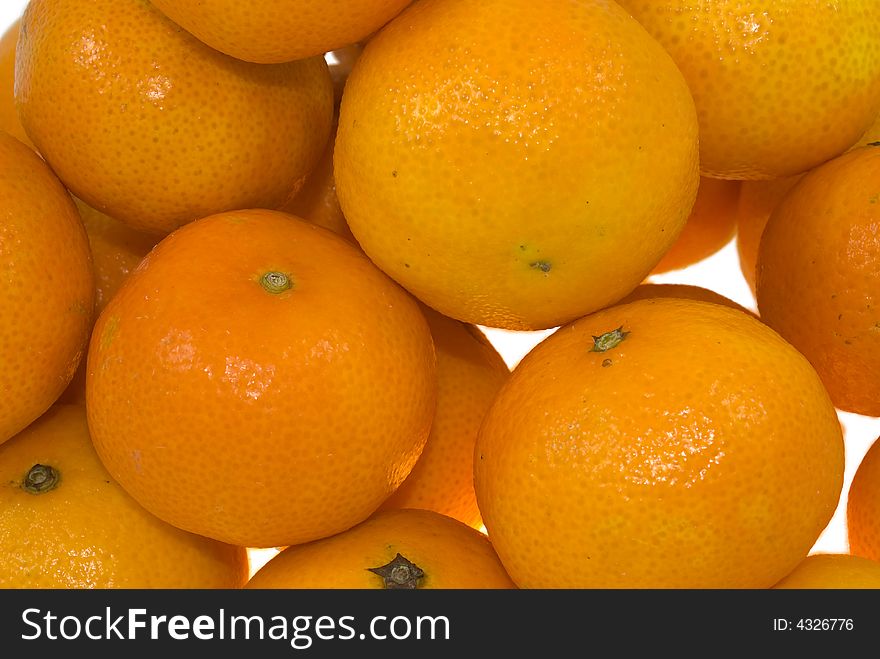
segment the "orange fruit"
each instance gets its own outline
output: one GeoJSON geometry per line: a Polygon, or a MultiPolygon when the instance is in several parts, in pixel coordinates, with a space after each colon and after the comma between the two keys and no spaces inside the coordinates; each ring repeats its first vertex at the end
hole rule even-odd
{"type": "Polygon", "coordinates": [[[756,274],[757,256],[761,235],[772,212],[788,192],[800,180],[802,174],[778,179],[755,181],[742,181],[737,209],[737,228],[736,243],[740,269],[753,295],[756,291],[756,274]]]}
{"type": "Polygon", "coordinates": [[[75,198],[74,200],[80,213],[89,241],[96,278],[96,311],[100,313],[119,288],[122,283],[156,244],[158,240],[154,235],[138,232],[123,222],[110,217],[75,198]]]}
{"type": "Polygon", "coordinates": [[[16,65],[16,101],[26,133],[73,194],[98,210],[123,221],[138,230],[163,235],[191,220],[224,210],[257,207],[274,208],[284,202],[316,164],[329,136],[333,112],[333,88],[326,61],[320,56],[278,65],[256,65],[231,58],[204,45],[143,0],[32,0],[23,15],[16,65]]]}
{"type": "MultiPolygon", "coordinates": [[[[333,157],[338,124],[338,116],[335,112],[331,133],[319,162],[306,178],[302,186],[278,210],[292,214],[334,231],[354,244],[357,244],[348,226],[338,201],[333,166],[333,157]]],[[[334,94],[337,110],[349,74],[362,49],[361,44],[352,44],[343,48],[328,53],[329,68],[334,87],[334,94]]]]}
{"type": "Polygon", "coordinates": [[[841,426],[824,386],[807,360],[761,321],[726,306],[691,300],[657,298],[607,308],[562,327],[535,346],[515,368],[488,411],[478,435],[475,452],[475,490],[488,535],[511,578],[520,588],[768,588],[790,572],[808,553],[836,510],[844,478],[844,449],[841,426]]]}
{"type": "Polygon", "coordinates": [[[349,228],[338,201],[333,166],[333,158],[336,130],[336,121],[322,156],[315,168],[306,178],[303,185],[294,196],[282,205],[279,210],[299,217],[335,232],[353,244],[357,244],[349,228]]]}
{"type": "Polygon", "coordinates": [[[479,529],[482,522],[473,487],[473,455],[477,432],[484,415],[510,371],[505,361],[490,341],[477,327],[448,318],[429,308],[422,307],[433,336],[437,357],[438,393],[436,412],[424,451],[410,474],[400,487],[383,503],[382,508],[427,508],[446,515],[479,529]]]}
{"type": "MultiPolygon", "coordinates": [[[[74,198],[88,236],[96,282],[96,315],[102,311],[107,302],[115,293],[123,281],[155,244],[158,240],[155,236],[136,231],[127,225],[96,210],[78,199],[74,198]]],[[[59,398],[57,402],[85,404],[86,360],[83,359],[68,386],[59,398]]]]}
{"type": "Polygon", "coordinates": [[[869,447],[857,467],[848,491],[846,514],[847,532],[850,553],[875,560],[880,561],[880,441],[874,441],[869,447]]]}
{"type": "Polygon", "coordinates": [[[0,129],[9,133],[29,146],[32,145],[20,122],[14,99],[14,79],[15,55],[21,19],[17,19],[3,34],[0,38],[0,129]]]}
{"type": "Polygon", "coordinates": [[[697,3],[687,0],[618,0],[668,51],[689,83],[699,115],[701,172],[706,176],[737,179],[771,179],[799,174],[845,151],[863,134],[880,111],[880,6],[875,0],[847,0],[821,3],[798,0],[718,0],[697,3]]]}
{"type": "Polygon", "coordinates": [[[265,63],[285,62],[322,54],[362,40],[381,27],[403,9],[412,0],[278,0],[264,4],[244,3],[234,0],[152,0],[153,4],[184,28],[215,49],[246,61],[265,63]]]}
{"type": "Polygon", "coordinates": [[[0,279],[0,379],[0,443],[9,439],[46,411],[65,389],[84,355],[94,316],[95,282],[86,233],[72,198],[46,163],[32,150],[8,134],[0,132],[0,251],[3,273],[0,279]]]}
{"type": "MultiPolygon", "coordinates": [[[[761,181],[745,181],[741,182],[737,211],[737,231],[736,244],[741,270],[753,294],[755,294],[755,271],[757,260],[757,254],[761,235],[771,213],[787,193],[801,179],[802,173],[794,176],[761,181]]],[[[880,140],[880,114],[871,127],[850,150],[880,140]]]]}
{"type": "Polygon", "coordinates": [[[485,535],[461,522],[431,510],[401,509],[381,511],[349,530],[325,539],[287,548],[271,559],[255,573],[246,586],[247,589],[510,589],[514,587],[485,535]]]}
{"type": "Polygon", "coordinates": [[[740,182],[720,180],[701,177],[694,206],[681,233],[650,274],[658,274],[685,268],[706,258],[720,250],[734,237],[736,230],[736,211],[740,182]]]}
{"type": "Polygon", "coordinates": [[[249,576],[246,550],[182,531],[157,519],[134,501],[109,475],[93,450],[83,405],[56,405],[13,439],[0,447],[0,588],[240,588],[249,576]]]}
{"type": "Polygon", "coordinates": [[[804,559],[795,569],[774,586],[775,589],[880,589],[880,563],[862,557],[845,554],[813,554],[804,559]]]}
{"type": "Polygon", "coordinates": [[[772,213],[762,235],[757,260],[756,294],[759,312],[764,321],[779,332],[811,361],[822,378],[836,406],[845,411],[880,417],[880,293],[880,240],[876,229],[880,220],[880,148],[868,146],[853,150],[809,172],[786,196],[772,213]]]}
{"type": "Polygon", "coordinates": [[[711,289],[699,286],[686,284],[666,284],[646,283],[638,286],[628,295],[617,303],[624,304],[638,300],[645,299],[668,298],[698,300],[717,304],[721,304],[754,316],[751,311],[727,297],[711,289]]]}
{"type": "Polygon", "coordinates": [[[342,100],[334,160],[338,199],[354,236],[372,261],[417,297],[440,313],[464,322],[511,330],[547,329],[619,300],[641,282],[677,238],[692,208],[699,183],[696,113],[688,87],[667,52],[615,3],[586,0],[576,3],[536,3],[525,0],[423,0],[408,7],[367,42],[347,81],[342,100]]]}
{"type": "Polygon", "coordinates": [[[246,547],[278,547],[309,541],[345,530],[369,516],[408,475],[424,447],[434,413],[437,389],[436,358],[429,328],[416,302],[378,269],[359,250],[329,231],[275,210],[227,212],[194,221],[164,238],[129,276],[101,313],[94,327],[88,352],[86,394],[90,428],[98,453],[115,479],[147,509],[176,527],[246,547]]]}

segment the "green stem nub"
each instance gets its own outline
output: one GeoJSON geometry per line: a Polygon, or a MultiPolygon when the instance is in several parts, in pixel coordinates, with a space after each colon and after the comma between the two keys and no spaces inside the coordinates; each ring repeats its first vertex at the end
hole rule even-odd
{"type": "Polygon", "coordinates": [[[260,283],[265,290],[272,294],[279,294],[291,288],[293,284],[290,277],[285,273],[275,271],[271,271],[264,274],[260,279],[260,283]]]}
{"type": "Polygon", "coordinates": [[[592,336],[594,343],[590,350],[593,352],[605,352],[617,346],[628,336],[629,332],[623,332],[622,326],[614,330],[605,333],[600,336],[592,336]]]}
{"type": "Polygon", "coordinates": [[[424,575],[424,571],[404,557],[398,552],[394,559],[386,565],[376,568],[368,568],[369,571],[382,577],[386,589],[418,589],[419,581],[424,575]]]}
{"type": "Polygon", "coordinates": [[[36,464],[31,467],[22,484],[22,488],[26,491],[32,494],[42,494],[55,488],[60,480],[60,473],[52,467],[47,465],[36,464]]]}

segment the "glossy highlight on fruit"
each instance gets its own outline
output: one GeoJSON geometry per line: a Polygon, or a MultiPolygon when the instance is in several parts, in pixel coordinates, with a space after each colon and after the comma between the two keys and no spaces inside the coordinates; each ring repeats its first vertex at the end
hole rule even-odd
{"type": "Polygon", "coordinates": [[[97,451],[108,470],[138,502],[169,524],[225,542],[250,547],[276,547],[305,542],[343,531],[371,515],[407,476],[424,448],[435,410],[437,390],[436,358],[430,330],[416,302],[353,246],[333,233],[282,212],[255,209],[214,215],[190,223],[162,240],[122,285],[97,319],[89,347],[86,391],[89,425],[97,451]]]}
{"type": "Polygon", "coordinates": [[[562,327],[538,344],[515,368],[484,419],[475,448],[475,490],[489,536],[512,580],[521,588],[769,588],[797,565],[808,553],[836,509],[844,478],[844,448],[840,422],[818,375],[806,359],[768,327],[749,314],[722,305],[692,300],[655,298],[611,307],[562,327]]]}

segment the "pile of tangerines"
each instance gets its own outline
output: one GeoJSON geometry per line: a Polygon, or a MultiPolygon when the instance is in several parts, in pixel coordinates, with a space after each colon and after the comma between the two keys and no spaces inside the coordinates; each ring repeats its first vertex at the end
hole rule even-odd
{"type": "Polygon", "coordinates": [[[868,451],[848,492],[844,492],[844,440],[838,411],[880,417],[880,3],[870,0],[819,3],[802,0],[279,0],[32,0],[2,41],[0,172],[0,586],[70,588],[673,588],[880,587],[880,444],[868,451]],[[735,237],[757,312],[703,288],[652,285],[650,276],[699,262],[735,237]],[[486,337],[485,328],[519,332],[553,330],[511,369],[486,337]],[[850,555],[809,555],[844,494],[850,555]],[[250,551],[278,549],[264,565],[251,569],[250,551]]]}

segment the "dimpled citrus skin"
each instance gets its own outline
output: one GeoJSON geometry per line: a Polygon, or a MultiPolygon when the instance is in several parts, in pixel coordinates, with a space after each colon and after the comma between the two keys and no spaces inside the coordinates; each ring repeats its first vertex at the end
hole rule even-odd
{"type": "Polygon", "coordinates": [[[680,235],[653,270],[651,274],[658,274],[687,267],[708,257],[720,250],[734,237],[736,230],[736,211],[740,182],[714,179],[701,177],[695,202],[686,224],[680,235]]]}
{"type": "Polygon", "coordinates": [[[8,132],[31,147],[32,145],[20,122],[14,100],[14,80],[15,54],[20,24],[20,18],[12,24],[0,38],[0,129],[8,132]]]}
{"type": "Polygon", "coordinates": [[[16,63],[16,101],[26,133],[71,191],[89,205],[142,231],[163,235],[191,220],[228,209],[257,207],[276,208],[286,199],[317,162],[329,136],[333,110],[333,88],[326,62],[321,56],[285,64],[260,66],[233,59],[204,45],[143,0],[33,0],[24,13],[16,63]]]}
{"type": "Polygon", "coordinates": [[[284,62],[322,54],[364,39],[400,12],[412,0],[275,0],[271,2],[250,3],[237,0],[152,0],[153,4],[186,29],[217,50],[246,61],[266,63],[284,62]]]}
{"type": "Polygon", "coordinates": [[[663,49],[616,4],[596,1],[536,3],[525,0],[426,0],[410,6],[369,40],[349,76],[342,99],[335,155],[337,194],[353,235],[375,263],[424,302],[445,315],[469,323],[514,330],[550,328],[619,299],[642,281],[680,233],[695,199],[698,183],[696,116],[691,96],[681,75],[663,49]]]}
{"type": "Polygon", "coordinates": [[[841,426],[822,383],[806,359],[756,318],[725,306],[692,300],[654,299],[608,308],[562,327],[545,339],[520,361],[488,412],[478,435],[475,456],[475,489],[489,537],[513,581],[522,588],[769,588],[805,557],[832,516],[840,496],[844,473],[844,450],[841,426]],[[617,346],[594,353],[594,339],[619,328],[627,334],[617,346]]]}
{"type": "Polygon", "coordinates": [[[94,452],[88,432],[85,409],[83,405],[56,405],[20,434],[0,448],[0,588],[240,588],[249,576],[246,550],[188,533],[166,524],[142,508],[109,475],[94,452]],[[56,488],[35,494],[22,488],[30,469],[36,464],[52,467],[60,476],[56,488]]]}
{"type": "Polygon", "coordinates": [[[758,252],[756,278],[756,297],[761,317],[803,353],[815,366],[837,407],[846,411],[880,417],[880,235],[880,147],[865,146],[851,151],[809,172],[788,194],[772,213],[763,232],[758,252]]]}
{"type": "Polygon", "coordinates": [[[796,175],[846,151],[866,130],[880,110],[880,4],[873,0],[841,0],[834,2],[806,2],[802,0],[736,0],[618,0],[667,49],[683,73],[693,93],[700,121],[700,161],[702,174],[719,178],[764,179],[796,175]]]}
{"type": "Polygon", "coordinates": [[[422,307],[434,339],[438,363],[438,402],[429,437],[421,457],[404,483],[383,503],[382,508],[427,508],[452,517],[475,528],[481,528],[482,522],[473,487],[473,451],[478,429],[485,413],[510,372],[503,358],[478,328],[446,317],[427,307],[422,307]]]}
{"type": "Polygon", "coordinates": [[[863,457],[851,482],[847,500],[847,530],[850,553],[875,560],[880,561],[880,441],[875,440],[863,457]]]}
{"type": "Polygon", "coordinates": [[[0,443],[6,441],[46,411],[65,389],[84,355],[94,316],[95,283],[87,236],[73,200],[46,163],[32,150],[10,135],[0,132],[0,287],[0,443]]]}
{"type": "Polygon", "coordinates": [[[807,557],[788,575],[775,585],[774,589],[880,589],[880,563],[866,558],[847,554],[815,554],[807,557]]]}
{"type": "Polygon", "coordinates": [[[279,211],[253,210],[223,213],[190,223],[162,240],[122,285],[96,322],[89,347],[86,392],[90,429],[99,454],[113,476],[146,508],[170,524],[223,541],[249,547],[286,546],[337,533],[365,519],[405,479],[424,447],[436,404],[436,359],[430,331],[415,301],[372,264],[359,250],[331,232],[279,211]],[[265,288],[260,280],[269,272],[287,276],[290,288],[265,288]]]}
{"type": "Polygon", "coordinates": [[[399,553],[425,573],[417,584],[418,589],[510,589],[514,587],[485,535],[459,521],[430,510],[403,509],[380,511],[358,526],[332,537],[306,544],[287,548],[265,564],[245,586],[249,589],[385,589],[382,577],[369,570],[387,565],[399,553]]]}

